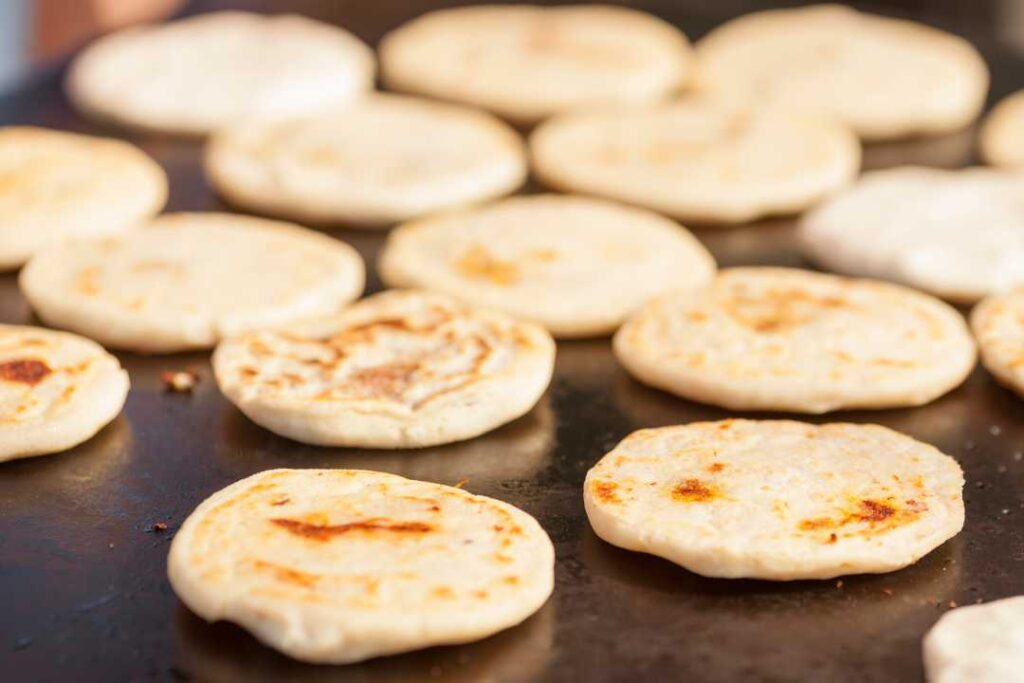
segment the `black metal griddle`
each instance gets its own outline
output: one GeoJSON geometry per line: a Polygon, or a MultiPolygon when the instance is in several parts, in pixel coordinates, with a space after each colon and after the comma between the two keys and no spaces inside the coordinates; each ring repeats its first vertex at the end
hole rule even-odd
{"type": "MultiPolygon", "coordinates": [[[[0,681],[534,681],[735,680],[920,681],[920,638],[948,607],[1024,593],[1024,404],[978,369],[964,386],[932,404],[918,409],[834,414],[822,419],[878,422],[934,444],[960,461],[966,473],[967,522],[963,533],[908,569],[888,575],[846,577],[841,581],[780,583],[704,579],[662,560],[617,549],[595,538],[584,516],[580,488],[587,469],[632,429],[727,417],[727,412],[688,402],[638,385],[613,361],[607,340],[559,343],[555,381],[535,411],[508,426],[466,443],[414,452],[377,452],[309,447],[280,438],[250,423],[217,392],[205,353],[163,357],[119,354],[133,381],[125,412],[94,439],[68,453],[0,464],[0,681]],[[522,625],[476,644],[435,649],[344,667],[309,666],[288,660],[229,623],[208,625],[178,603],[164,575],[168,544],[182,521],[203,498],[238,478],[272,467],[367,467],[446,484],[468,479],[467,489],[508,501],[534,514],[555,541],[558,557],[556,594],[540,612],[522,625]],[[203,379],[192,396],[166,393],[159,377],[161,370],[199,366],[203,379]]],[[[26,123],[129,137],[160,161],[171,176],[170,210],[224,209],[203,182],[198,161],[201,148],[195,141],[128,135],[96,127],[75,116],[60,94],[60,71],[54,69],[0,100],[0,124],[26,123]]],[[[985,52],[994,73],[993,99],[1024,85],[1024,64],[993,33],[1005,29],[988,3],[910,3],[911,15],[967,34],[985,52]]],[[[402,21],[440,3],[417,0],[201,3],[199,9],[232,5],[278,11],[292,9],[347,26],[371,42],[402,21]]],[[[722,264],[803,264],[793,245],[791,221],[777,220],[733,229],[697,231],[722,264]]],[[[972,131],[950,137],[873,147],[866,152],[868,167],[913,162],[959,167],[972,159],[972,131]]],[[[633,2],[675,22],[694,38],[728,15],[753,8],[752,2],[697,3],[633,2]]],[[[0,322],[34,322],[12,275],[0,276],[0,322]]],[[[372,267],[383,235],[339,230],[337,236],[355,245],[371,265],[369,291],[381,288],[372,267]]]]}

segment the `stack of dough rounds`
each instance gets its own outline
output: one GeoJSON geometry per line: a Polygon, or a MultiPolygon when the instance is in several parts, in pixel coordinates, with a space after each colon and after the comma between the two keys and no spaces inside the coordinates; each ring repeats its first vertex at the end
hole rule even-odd
{"type": "Polygon", "coordinates": [[[133,145],[118,141],[31,127],[0,128],[0,243],[0,271],[18,267],[39,250],[70,240],[109,236],[131,229],[162,209],[167,197],[167,179],[160,166],[133,145]]]}
{"type": "Polygon", "coordinates": [[[964,39],[917,23],[862,13],[840,5],[823,5],[797,9],[773,10],[745,15],[714,29],[696,45],[699,88],[767,105],[778,104],[833,116],[852,126],[862,138],[873,140],[898,138],[916,134],[935,134],[959,130],[975,119],[983,107],[989,83],[988,69],[978,51],[964,39]]]}
{"type": "Polygon", "coordinates": [[[956,461],[930,446],[878,425],[835,424],[818,426],[792,421],[730,420],[635,431],[589,470],[584,487],[584,504],[594,532],[607,542],[631,550],[656,554],[704,576],[779,580],[822,579],[848,574],[890,572],[910,565],[959,532],[964,524],[963,475],[956,461]]]}
{"type": "Polygon", "coordinates": [[[641,309],[618,331],[613,344],[617,359],[639,380],[683,397],[736,410],[776,410],[820,414],[837,409],[901,407],[926,404],[961,384],[976,363],[975,345],[964,320],[956,310],[934,298],[896,285],[864,280],[852,280],[795,269],[752,267],[723,269],[711,287],[660,297],[641,309]]]}
{"type": "Polygon", "coordinates": [[[495,308],[545,326],[554,336],[565,338],[593,336],[612,333],[629,314],[652,297],[676,289],[686,289],[707,284],[716,272],[713,257],[685,228],[656,214],[593,199],[553,195],[535,195],[508,199],[480,209],[429,218],[402,226],[389,236],[378,267],[385,282],[393,287],[420,287],[453,295],[476,305],[495,308]]]}
{"type": "Polygon", "coordinates": [[[0,325],[0,416],[0,462],[9,460],[58,452],[69,449],[89,439],[119,414],[125,402],[129,387],[129,378],[116,359],[94,342],[74,335],[31,327],[0,325]]]}
{"type": "Polygon", "coordinates": [[[337,27],[293,15],[269,17],[240,12],[221,12],[206,14],[166,24],[132,28],[101,38],[86,49],[72,64],[65,84],[70,98],[78,109],[89,115],[126,126],[178,134],[201,135],[237,122],[239,118],[295,115],[348,102],[372,88],[375,69],[373,52],[353,35],[337,27]]]}
{"type": "Polygon", "coordinates": [[[1024,396],[1024,288],[1007,294],[995,295],[984,300],[976,307],[971,316],[971,325],[979,346],[983,365],[996,377],[999,382],[1024,396]]]}
{"type": "Polygon", "coordinates": [[[293,225],[228,214],[183,213],[160,216],[148,226],[117,238],[52,248],[35,256],[21,272],[20,288],[39,317],[49,325],[73,330],[111,347],[153,353],[212,347],[223,337],[335,312],[362,293],[365,267],[355,250],[340,241],[293,225]]]}
{"type": "Polygon", "coordinates": [[[489,115],[475,110],[392,95],[375,95],[345,108],[285,121],[249,123],[226,129],[212,139],[205,160],[206,173],[220,194],[234,204],[260,212],[316,223],[344,223],[359,227],[378,227],[431,212],[506,195],[523,183],[527,170],[522,140],[511,128],[489,115]]]}
{"type": "Polygon", "coordinates": [[[1019,680],[1024,669],[1024,597],[1017,596],[984,604],[957,608],[944,614],[926,636],[923,645],[924,660],[927,682],[932,683],[1006,683],[1019,680]]]}
{"type": "Polygon", "coordinates": [[[1018,169],[1024,168],[1024,91],[1019,91],[1000,101],[993,109],[986,119],[981,131],[979,143],[981,155],[987,163],[997,166],[1018,169]]]}
{"type": "Polygon", "coordinates": [[[678,29],[652,16],[629,8],[607,6],[543,7],[524,5],[502,6],[488,5],[434,11],[410,22],[385,37],[380,46],[381,66],[385,83],[393,89],[480,106],[518,123],[529,124],[570,108],[650,102],[661,99],[685,85],[691,76],[692,51],[686,38],[678,29]]]}
{"type": "Polygon", "coordinates": [[[818,264],[840,273],[898,281],[959,303],[972,303],[991,293],[1024,285],[1024,177],[1007,172],[977,168],[952,171],[918,167],[903,167],[866,173],[853,187],[803,217],[799,237],[806,255],[818,264]]]}
{"type": "Polygon", "coordinates": [[[276,433],[303,442],[321,445],[379,448],[418,448],[476,437],[526,413],[537,403],[551,380],[555,352],[554,341],[543,328],[482,309],[471,308],[443,295],[411,291],[390,291],[365,299],[338,315],[276,332],[255,333],[223,342],[213,356],[214,371],[222,392],[255,422],[276,433]]]}
{"type": "Polygon", "coordinates": [[[558,189],[602,196],[654,209],[681,220],[710,223],[733,223],[747,221],[768,215],[798,212],[853,181],[860,166],[860,146],[855,136],[846,127],[826,119],[773,110],[740,107],[703,96],[647,108],[628,108],[562,115],[542,125],[532,135],[530,145],[534,170],[541,181],[558,189]]]}
{"type": "Polygon", "coordinates": [[[310,662],[339,664],[431,646],[475,641],[520,623],[543,606],[553,589],[554,552],[550,539],[534,518],[511,505],[455,488],[382,473],[356,470],[278,470],[263,471],[226,487],[203,502],[183,524],[171,547],[167,569],[174,591],[190,609],[209,621],[228,619],[246,628],[264,643],[292,657],[310,662]]]}

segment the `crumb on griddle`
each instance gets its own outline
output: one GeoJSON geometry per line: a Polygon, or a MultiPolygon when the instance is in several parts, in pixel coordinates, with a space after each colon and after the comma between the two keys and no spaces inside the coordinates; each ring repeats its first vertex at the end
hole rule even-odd
{"type": "Polygon", "coordinates": [[[165,531],[168,527],[168,523],[161,521],[159,521],[153,524],[152,529],[155,532],[160,532],[165,531]]]}
{"type": "Polygon", "coordinates": [[[178,393],[190,393],[199,381],[200,377],[196,371],[190,369],[186,370],[175,370],[165,371],[161,373],[161,381],[164,383],[166,390],[178,393]]]}

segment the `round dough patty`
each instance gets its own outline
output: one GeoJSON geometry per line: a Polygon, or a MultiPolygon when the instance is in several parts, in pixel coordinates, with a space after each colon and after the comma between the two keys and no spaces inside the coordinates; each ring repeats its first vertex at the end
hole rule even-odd
{"type": "Polygon", "coordinates": [[[923,649],[926,677],[929,683],[1005,683],[1018,680],[1024,667],[1024,597],[1018,596],[988,603],[957,608],[945,613],[928,633],[923,641],[923,649]]]}
{"type": "Polygon", "coordinates": [[[72,61],[65,87],[75,107],[88,115],[132,127],[178,134],[203,135],[243,118],[295,115],[350,101],[372,88],[375,69],[374,53],[355,36],[337,27],[295,15],[266,16],[229,11],[204,14],[164,24],[128,28],[97,40],[72,61]]]}
{"type": "Polygon", "coordinates": [[[478,640],[522,622],[542,606],[553,590],[554,551],[550,539],[533,517],[511,505],[456,488],[375,472],[355,470],[277,470],[264,471],[235,483],[209,497],[186,520],[172,542],[168,563],[169,578],[176,593],[189,608],[208,621],[223,619],[238,623],[266,644],[294,658],[317,663],[347,663],[425,647],[478,640]]]}
{"type": "Polygon", "coordinates": [[[960,531],[964,523],[963,476],[957,462],[932,447],[878,425],[830,424],[818,426],[792,421],[727,420],[635,431],[590,469],[584,485],[584,504],[595,534],[614,545],[663,557],[697,573],[712,577],[784,580],[823,579],[847,574],[890,572],[912,564],[960,531]]]}
{"type": "Polygon", "coordinates": [[[853,280],[795,269],[752,267],[724,269],[710,287],[656,298],[626,322],[614,339],[615,356],[638,380],[686,398],[735,410],[776,410],[814,414],[841,409],[913,406],[925,404],[958,386],[972,370],[976,359],[975,346],[964,320],[956,310],[934,298],[899,286],[866,280],[853,280]]]}
{"type": "Polygon", "coordinates": [[[360,256],[347,244],[299,226],[230,214],[206,213],[183,213],[163,215],[146,227],[117,238],[53,248],[37,254],[21,272],[21,290],[39,317],[49,325],[77,331],[110,347],[153,353],[212,347],[224,336],[291,323],[303,318],[333,313],[363,292],[364,267],[360,256]]]}
{"type": "Polygon", "coordinates": [[[953,171],[911,166],[865,173],[852,187],[803,217],[798,238],[807,257],[828,269],[852,275],[881,278],[903,283],[958,303],[972,303],[989,294],[1024,284],[1024,179],[1007,172],[978,168],[953,171]]]}
{"type": "Polygon", "coordinates": [[[862,138],[873,140],[898,138],[918,134],[938,134],[960,129],[976,118],[984,104],[989,84],[988,68],[977,50],[965,40],[922,24],[864,13],[838,5],[821,5],[797,9],[773,10],[748,14],[719,26],[698,42],[696,49],[700,89],[765,104],[778,104],[835,117],[853,127],[862,138]]]}
{"type": "Polygon", "coordinates": [[[1024,289],[1004,294],[991,296],[982,301],[972,312],[970,320],[971,327],[977,340],[983,366],[1001,383],[1024,397],[1024,289]]]}
{"type": "Polygon", "coordinates": [[[135,146],[120,141],[32,127],[2,127],[0,131],[0,254],[0,271],[20,266],[39,250],[71,240],[110,236],[133,228],[159,211],[167,200],[167,178],[160,166],[135,146]]]}
{"type": "Polygon", "coordinates": [[[357,227],[386,227],[390,223],[507,194],[523,183],[527,172],[523,142],[513,130],[488,114],[470,109],[399,96],[378,94],[344,108],[284,121],[252,122],[225,129],[209,142],[204,169],[215,188],[228,202],[259,212],[315,223],[342,223],[357,227]]]}
{"type": "Polygon", "coordinates": [[[1024,91],[1018,91],[999,101],[986,118],[979,137],[980,154],[988,164],[1014,169],[1024,168],[1024,91]]]}
{"type": "Polygon", "coordinates": [[[634,104],[659,100],[684,85],[690,78],[692,57],[688,39],[676,28],[648,14],[622,7],[600,6],[554,7],[484,5],[435,11],[415,19],[386,36],[380,45],[382,76],[389,88],[480,106],[515,122],[529,124],[566,109],[622,103],[634,104]]]}
{"type": "Polygon", "coordinates": [[[75,335],[26,326],[0,325],[0,416],[0,462],[14,459],[54,453],[69,449],[91,438],[120,413],[129,390],[129,379],[118,360],[94,342],[75,335]]]}
{"type": "Polygon", "coordinates": [[[654,213],[597,200],[560,195],[534,195],[509,199],[478,209],[430,218],[404,225],[391,233],[380,259],[380,274],[393,287],[421,287],[456,296],[472,304],[494,308],[543,325],[557,337],[567,338],[603,335],[614,331],[631,312],[654,296],[675,289],[685,289],[707,284],[714,275],[715,262],[705,248],[683,227],[654,213]]]}
{"type": "Polygon", "coordinates": [[[473,438],[525,414],[537,403],[551,381],[555,351],[554,341],[543,328],[482,309],[474,309],[444,295],[413,291],[390,291],[364,299],[337,315],[277,332],[267,331],[230,339],[218,346],[212,361],[220,390],[253,421],[274,432],[299,441],[319,445],[377,448],[417,448],[473,438]]]}
{"type": "Polygon", "coordinates": [[[831,121],[782,111],[737,107],[711,98],[692,98],[642,109],[624,109],[574,113],[557,117],[540,126],[530,137],[533,170],[542,182],[561,190],[597,195],[646,207],[684,221],[711,223],[738,223],[769,215],[798,212],[853,181],[860,165],[860,146],[855,136],[847,128],[831,121]]]}

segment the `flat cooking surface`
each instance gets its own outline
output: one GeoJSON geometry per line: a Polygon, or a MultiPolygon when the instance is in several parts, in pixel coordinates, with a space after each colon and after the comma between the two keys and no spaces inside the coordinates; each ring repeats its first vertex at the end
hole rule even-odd
{"type": "MultiPolygon", "coordinates": [[[[586,469],[632,429],[727,417],[727,413],[664,395],[636,384],[614,363],[607,340],[559,344],[556,378],[535,411],[505,428],[470,442],[417,452],[372,452],[314,448],[286,441],[252,425],[218,394],[204,354],[150,358],[121,354],[133,381],[125,413],[95,439],[68,453],[0,465],[0,681],[71,680],[331,681],[726,680],[920,680],[919,639],[951,602],[965,604],[1024,593],[1024,405],[978,369],[964,387],[930,406],[912,410],[836,414],[828,419],[879,422],[934,444],[959,459],[966,472],[967,523],[963,533],[911,568],[894,574],[786,584],[703,579],[656,558],[621,551],[596,539],[585,520],[580,491],[586,469]],[[518,504],[539,518],[557,545],[557,590],[545,609],[519,627],[477,644],[424,651],[348,667],[314,667],[291,662],[229,624],[208,625],[179,605],[165,578],[165,558],[173,533],[198,502],[225,485],[257,471],[277,467],[365,467],[448,484],[468,478],[467,489],[518,504]],[[164,393],[159,371],[196,365],[204,378],[193,396],[164,393]],[[166,532],[151,531],[160,520],[170,525],[166,532]]],[[[779,221],[742,228],[699,232],[723,265],[762,263],[799,265],[788,222],[779,221]]],[[[169,210],[223,209],[205,186],[198,168],[198,144],[157,138],[136,139],[168,169],[173,183],[169,210]]],[[[369,40],[433,2],[332,2],[258,3],[272,9],[291,7],[350,26],[369,40]]],[[[59,74],[50,74],[0,102],[0,124],[30,123],[101,133],[70,113],[59,92],[59,74]]],[[[960,166],[971,158],[970,134],[869,150],[869,165],[888,165],[910,161],[960,166]]],[[[976,5],[978,23],[964,24],[991,62],[996,97],[1024,84],[1020,60],[985,35],[985,4],[976,5]]],[[[719,19],[663,1],[648,6],[697,36],[719,19]]],[[[31,316],[11,275],[0,277],[0,321],[31,322],[31,316]]],[[[372,263],[383,238],[375,234],[338,231],[372,263]]],[[[380,287],[371,270],[371,291],[380,287]]]]}

